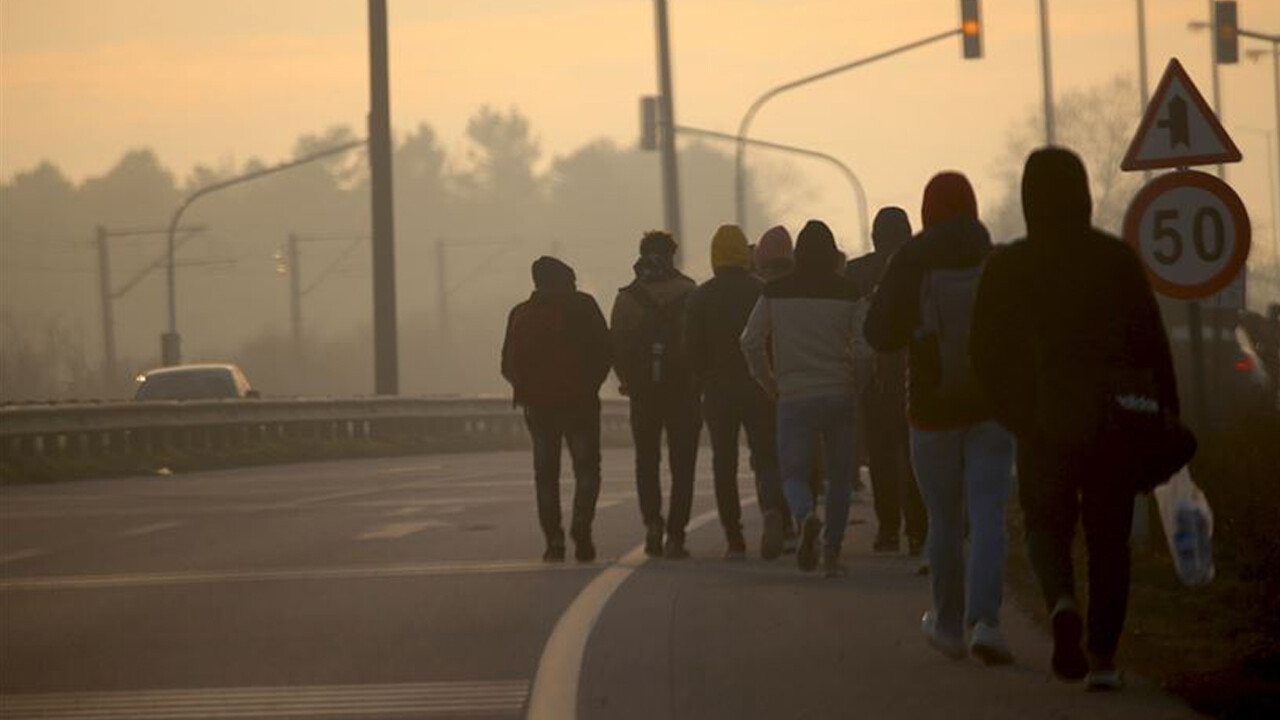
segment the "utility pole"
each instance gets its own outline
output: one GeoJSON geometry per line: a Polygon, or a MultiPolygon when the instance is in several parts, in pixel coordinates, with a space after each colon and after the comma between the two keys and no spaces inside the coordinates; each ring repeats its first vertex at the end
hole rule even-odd
{"type": "Polygon", "coordinates": [[[394,241],[393,191],[389,93],[387,7],[386,0],[369,0],[370,108],[368,120],[369,154],[371,171],[372,247],[375,365],[375,393],[379,395],[395,395],[399,394],[394,241]]]}
{"type": "Polygon", "coordinates": [[[287,271],[289,276],[290,290],[290,311],[292,343],[295,360],[302,359],[302,321],[301,298],[301,267],[300,262],[299,239],[295,232],[288,235],[287,254],[287,271]]]}
{"type": "Polygon", "coordinates": [[[436,245],[436,275],[438,326],[441,339],[447,338],[450,330],[449,325],[448,290],[446,286],[447,274],[446,265],[447,245],[443,239],[438,239],[436,245]]]}
{"type": "Polygon", "coordinates": [[[117,379],[118,365],[116,349],[112,291],[108,242],[108,230],[99,224],[96,228],[96,240],[98,253],[100,296],[104,350],[103,369],[104,380],[109,384],[113,384],[117,379]]]}
{"type": "Polygon", "coordinates": [[[661,141],[663,189],[664,193],[664,219],[667,232],[671,233],[678,243],[676,262],[678,267],[683,255],[683,248],[679,200],[678,173],[675,132],[670,130],[676,127],[674,119],[674,103],[670,62],[670,51],[667,4],[667,0],[655,0],[655,20],[658,50],[658,67],[660,96],[659,111],[662,115],[662,126],[669,130],[662,134],[661,141]]]}
{"type": "Polygon", "coordinates": [[[1045,132],[1047,146],[1056,144],[1055,120],[1054,116],[1050,40],[1048,10],[1048,0],[1039,0],[1041,39],[1042,71],[1043,81],[1045,132]]]}

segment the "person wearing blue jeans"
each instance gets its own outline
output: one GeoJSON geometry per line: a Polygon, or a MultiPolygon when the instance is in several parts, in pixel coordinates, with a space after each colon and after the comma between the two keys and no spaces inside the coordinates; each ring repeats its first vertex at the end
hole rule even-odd
{"type": "Polygon", "coordinates": [[[1011,435],[994,421],[994,413],[970,368],[968,342],[973,304],[984,262],[992,247],[988,231],[978,219],[976,198],[967,179],[957,172],[943,172],[931,179],[925,188],[922,205],[923,229],[894,253],[874,293],[864,328],[868,343],[883,354],[908,348],[907,406],[913,467],[928,515],[927,553],[931,568],[933,607],[923,615],[921,627],[929,644],[946,656],[957,660],[971,653],[988,664],[1007,664],[1013,660],[999,624],[1007,547],[1004,513],[1011,487],[1014,449],[1011,435]],[[964,541],[966,513],[970,546],[966,562],[964,541]]]}
{"type": "Polygon", "coordinates": [[[824,559],[839,557],[848,520],[851,491],[852,461],[852,445],[850,441],[854,432],[854,396],[849,394],[808,397],[781,401],[778,407],[778,444],[784,491],[788,504],[803,531],[805,519],[815,515],[813,492],[810,485],[815,457],[813,450],[819,437],[824,441],[826,487],[824,515],[825,529],[822,538],[822,555],[824,559]]]}
{"type": "MultiPolygon", "coordinates": [[[[749,371],[770,398],[778,399],[778,451],[784,491],[789,507],[802,531],[797,554],[797,565],[806,573],[818,567],[818,542],[823,523],[817,517],[809,484],[818,436],[825,440],[827,472],[826,529],[821,555],[825,577],[837,577],[845,573],[839,559],[849,509],[854,413],[856,405],[855,357],[872,356],[859,334],[865,306],[854,285],[843,278],[844,259],[836,246],[832,232],[822,221],[810,220],[797,237],[794,271],[767,283],[741,335],[741,346],[749,371]]],[[[766,517],[766,536],[782,533],[782,524],[766,517]]],[[[766,537],[766,545],[777,546],[781,537],[766,537]]]]}
{"type": "Polygon", "coordinates": [[[962,637],[965,629],[982,625],[997,629],[1002,601],[1004,573],[1008,548],[1004,514],[1011,488],[1015,446],[1011,435],[995,421],[989,420],[958,429],[934,431],[917,429],[911,431],[912,458],[930,521],[926,549],[933,579],[933,602],[937,631],[952,638],[962,637]],[[964,551],[966,509],[968,514],[969,557],[966,563],[964,551]]]}

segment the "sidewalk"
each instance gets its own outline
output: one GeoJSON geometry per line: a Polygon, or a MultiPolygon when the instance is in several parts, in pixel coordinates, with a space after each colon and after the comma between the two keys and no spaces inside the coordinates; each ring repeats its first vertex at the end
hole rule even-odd
{"type": "Polygon", "coordinates": [[[1013,666],[989,669],[975,660],[949,661],[926,645],[919,630],[919,614],[929,606],[929,578],[915,575],[916,560],[901,556],[876,556],[870,552],[875,517],[869,501],[855,507],[844,550],[849,576],[835,581],[797,571],[791,555],[769,564],[758,558],[759,514],[753,506],[743,511],[753,558],[735,563],[720,559],[724,544],[718,524],[712,523],[691,535],[692,561],[647,563],[620,589],[602,615],[587,648],[579,700],[580,718],[973,718],[1118,720],[1199,717],[1179,701],[1131,675],[1126,689],[1118,693],[1087,693],[1080,684],[1064,685],[1050,677],[1050,640],[1006,599],[1003,624],[1016,659],[1013,666]]]}

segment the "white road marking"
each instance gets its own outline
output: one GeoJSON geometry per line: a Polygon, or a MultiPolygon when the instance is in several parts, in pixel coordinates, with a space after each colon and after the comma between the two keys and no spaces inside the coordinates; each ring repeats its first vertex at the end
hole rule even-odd
{"type": "Polygon", "coordinates": [[[598,502],[596,506],[597,510],[604,509],[616,506],[621,504],[621,500],[607,500],[598,502]]]}
{"type": "MultiPolygon", "coordinates": [[[[572,720],[576,719],[580,676],[587,643],[601,614],[612,596],[631,574],[648,560],[641,544],[595,577],[578,595],[558,620],[538,662],[526,716],[526,720],[572,720]]],[[[688,534],[718,518],[718,510],[711,510],[693,519],[685,529],[688,534]]],[[[754,499],[746,499],[740,504],[744,507],[754,503],[754,499]]]]}
{"type": "Polygon", "coordinates": [[[392,578],[439,576],[459,576],[596,570],[600,565],[583,563],[565,564],[526,560],[512,561],[442,562],[376,566],[360,566],[329,568],[288,568],[269,570],[196,571],[55,576],[6,577],[0,580],[0,591],[101,589],[110,588],[210,584],[246,582],[392,578]]]}
{"type": "Polygon", "coordinates": [[[134,537],[146,535],[178,527],[184,524],[182,521],[164,521],[133,528],[119,533],[119,537],[134,537]]]}
{"type": "Polygon", "coordinates": [[[394,467],[381,470],[374,474],[383,475],[391,475],[422,472],[430,472],[443,470],[446,466],[439,464],[429,464],[431,465],[410,466],[394,467]]]}
{"type": "Polygon", "coordinates": [[[419,522],[390,523],[356,536],[356,540],[391,539],[401,538],[430,528],[450,527],[453,525],[437,520],[428,520],[419,522]]]}
{"type": "Polygon", "coordinates": [[[29,548],[0,556],[0,564],[37,557],[47,554],[47,550],[36,548],[29,548]]]}
{"type": "Polygon", "coordinates": [[[51,718],[63,720],[104,720],[108,718],[154,719],[287,717],[292,718],[336,716],[356,717],[450,715],[475,713],[519,715],[528,694],[529,683],[523,680],[502,681],[434,682],[368,685],[296,686],[0,695],[0,716],[7,718],[51,718]]]}

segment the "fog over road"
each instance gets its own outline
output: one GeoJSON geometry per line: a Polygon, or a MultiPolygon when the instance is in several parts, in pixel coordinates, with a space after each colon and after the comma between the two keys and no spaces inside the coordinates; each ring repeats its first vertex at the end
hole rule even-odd
{"type": "MultiPolygon", "coordinates": [[[[869,524],[857,524],[846,543],[850,576],[830,581],[798,573],[790,557],[766,564],[755,553],[760,521],[754,506],[743,513],[752,550],[747,561],[726,562],[711,492],[708,452],[702,457],[688,561],[646,561],[634,551],[642,538],[631,471],[631,451],[606,451],[596,533],[601,560],[592,564],[543,565],[528,455],[519,452],[334,462],[0,489],[0,718],[391,717],[520,717],[528,713],[536,678],[575,683],[579,718],[925,717],[1173,718],[1191,713],[1140,682],[1117,696],[1091,695],[1049,679],[1047,639],[1008,603],[1005,624],[1018,663],[1007,669],[946,660],[927,647],[918,631],[918,613],[928,605],[929,585],[906,556],[873,556],[869,524]],[[556,640],[583,644],[582,664],[567,664],[547,645],[559,623],[556,640]],[[622,578],[613,595],[602,594],[597,579],[622,578]],[[602,600],[598,616],[582,616],[583,609],[592,597],[602,600]]],[[[855,522],[873,522],[869,503],[854,507],[855,522]]]]}

